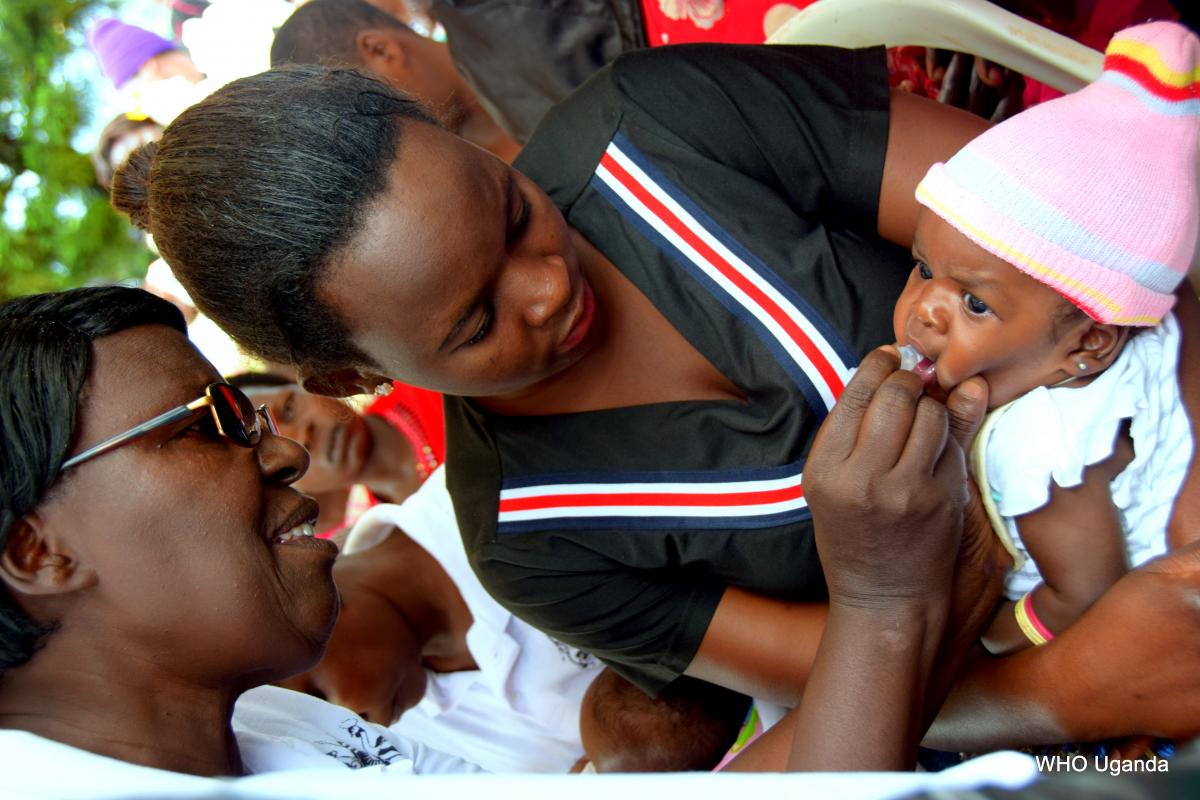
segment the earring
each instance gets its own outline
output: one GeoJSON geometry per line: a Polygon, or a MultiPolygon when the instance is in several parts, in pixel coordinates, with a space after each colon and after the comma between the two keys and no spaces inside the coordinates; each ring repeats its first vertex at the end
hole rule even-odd
{"type": "Polygon", "coordinates": [[[1086,362],[1082,360],[1078,360],[1076,366],[1080,372],[1087,372],[1088,366],[1086,362]]]}
{"type": "Polygon", "coordinates": [[[394,388],[391,382],[384,382],[376,385],[374,389],[374,395],[381,397],[385,397],[391,394],[394,388]]]}

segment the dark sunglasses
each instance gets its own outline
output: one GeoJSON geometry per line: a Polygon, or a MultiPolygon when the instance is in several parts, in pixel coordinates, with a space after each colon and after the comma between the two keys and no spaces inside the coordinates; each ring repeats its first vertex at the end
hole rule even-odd
{"type": "Polygon", "coordinates": [[[228,383],[214,382],[206,387],[204,395],[188,404],[179,406],[104,441],[67,460],[61,467],[61,472],[130,442],[155,430],[190,418],[197,418],[206,413],[211,413],[219,434],[240,447],[254,447],[261,439],[264,424],[273,435],[279,431],[266,405],[256,408],[243,392],[228,383]]]}

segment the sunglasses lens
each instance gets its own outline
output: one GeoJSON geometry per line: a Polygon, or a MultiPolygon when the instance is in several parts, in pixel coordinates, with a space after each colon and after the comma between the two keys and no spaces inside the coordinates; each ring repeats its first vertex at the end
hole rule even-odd
{"type": "Polygon", "coordinates": [[[257,414],[252,403],[240,390],[228,384],[218,383],[210,386],[210,395],[213,401],[213,405],[225,435],[233,442],[242,446],[252,446],[258,443],[261,435],[257,414]]]}

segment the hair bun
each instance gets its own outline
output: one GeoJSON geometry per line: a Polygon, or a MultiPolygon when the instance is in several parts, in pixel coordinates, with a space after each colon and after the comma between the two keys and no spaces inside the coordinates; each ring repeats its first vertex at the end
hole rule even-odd
{"type": "Polygon", "coordinates": [[[151,221],[149,205],[149,186],[150,170],[159,143],[153,141],[144,144],[132,151],[126,160],[114,173],[110,198],[114,208],[128,216],[131,222],[141,230],[149,232],[151,221]]]}

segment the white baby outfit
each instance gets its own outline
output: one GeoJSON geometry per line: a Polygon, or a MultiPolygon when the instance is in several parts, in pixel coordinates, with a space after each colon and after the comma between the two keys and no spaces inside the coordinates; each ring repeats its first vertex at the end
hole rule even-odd
{"type": "Polygon", "coordinates": [[[1085,468],[1111,456],[1122,421],[1128,419],[1136,457],[1111,483],[1111,495],[1122,521],[1131,568],[1167,551],[1166,526],[1191,459],[1193,442],[1189,421],[1180,398],[1177,375],[1180,340],[1179,326],[1173,315],[1168,315],[1159,326],[1133,333],[1115,363],[1086,386],[1039,387],[992,413],[978,438],[972,464],[982,492],[988,493],[1003,521],[1004,532],[997,531],[1014,557],[1014,568],[1006,580],[1006,596],[1015,600],[1041,582],[1040,572],[1022,544],[1015,518],[1044,506],[1049,501],[1051,481],[1066,489],[1081,484],[1085,468]],[[979,475],[981,465],[986,471],[986,481],[979,475]]]}

